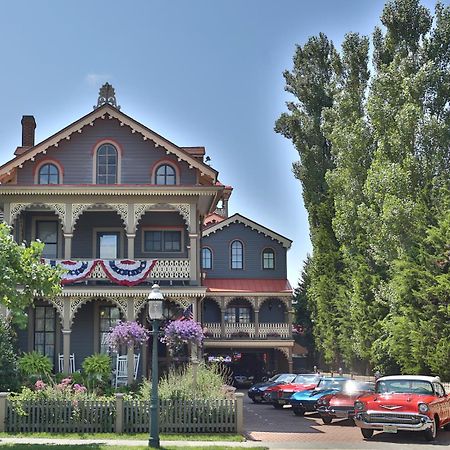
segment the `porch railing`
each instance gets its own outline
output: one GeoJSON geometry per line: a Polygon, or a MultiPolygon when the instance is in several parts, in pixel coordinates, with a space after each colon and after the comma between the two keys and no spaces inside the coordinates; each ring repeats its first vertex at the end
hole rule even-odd
{"type": "Polygon", "coordinates": [[[222,328],[220,323],[204,323],[204,327],[206,327],[207,333],[207,338],[218,339],[243,338],[270,339],[278,338],[285,339],[291,339],[292,337],[290,330],[289,324],[285,323],[258,323],[258,334],[256,331],[255,323],[248,323],[224,324],[224,335],[222,335],[222,328]]]}

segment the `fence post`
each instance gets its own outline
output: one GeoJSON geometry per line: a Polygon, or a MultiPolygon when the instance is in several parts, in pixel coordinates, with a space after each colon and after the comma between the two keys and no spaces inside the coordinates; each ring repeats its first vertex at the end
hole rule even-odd
{"type": "Polygon", "coordinates": [[[8,401],[8,396],[9,394],[5,392],[0,392],[0,432],[5,432],[6,426],[7,405],[8,401]]]}
{"type": "Polygon", "coordinates": [[[244,431],[244,419],[243,406],[244,394],[242,393],[235,393],[236,409],[236,432],[241,435],[244,431]]]}
{"type": "Polygon", "coordinates": [[[124,429],[124,394],[122,393],[116,393],[115,396],[116,409],[115,426],[115,433],[123,433],[124,429]]]}

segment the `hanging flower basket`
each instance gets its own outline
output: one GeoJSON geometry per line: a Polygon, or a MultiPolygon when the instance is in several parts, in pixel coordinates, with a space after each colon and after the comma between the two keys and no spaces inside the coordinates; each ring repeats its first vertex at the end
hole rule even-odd
{"type": "Polygon", "coordinates": [[[135,321],[131,322],[127,322],[119,321],[116,326],[110,328],[111,332],[108,338],[108,346],[114,351],[118,351],[121,346],[137,348],[149,339],[149,332],[145,328],[135,321]]]}
{"type": "Polygon", "coordinates": [[[201,346],[205,337],[203,331],[201,324],[193,320],[177,320],[169,323],[164,329],[164,333],[160,340],[168,346],[174,352],[178,351],[182,348],[184,344],[195,344],[201,346]]]}

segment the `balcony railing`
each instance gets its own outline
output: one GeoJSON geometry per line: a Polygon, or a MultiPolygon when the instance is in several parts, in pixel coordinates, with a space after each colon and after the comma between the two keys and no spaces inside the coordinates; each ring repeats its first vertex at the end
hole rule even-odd
{"type": "MultiPolygon", "coordinates": [[[[191,276],[190,271],[190,260],[186,258],[187,259],[161,259],[157,260],[154,266],[146,278],[140,282],[152,282],[154,279],[158,281],[163,280],[179,281],[181,282],[190,280],[191,276]]],[[[74,283],[82,281],[87,282],[105,281],[107,282],[111,282],[110,278],[107,275],[103,267],[100,263],[97,263],[91,273],[86,278],[82,278],[73,281],[74,283]]],[[[86,262],[90,260],[82,260],[86,262]]]]}
{"type": "Polygon", "coordinates": [[[228,323],[224,324],[224,335],[222,335],[221,323],[204,323],[204,327],[206,328],[207,338],[216,339],[231,339],[235,338],[264,339],[292,339],[288,323],[259,323],[258,330],[257,333],[255,323],[228,323]]]}

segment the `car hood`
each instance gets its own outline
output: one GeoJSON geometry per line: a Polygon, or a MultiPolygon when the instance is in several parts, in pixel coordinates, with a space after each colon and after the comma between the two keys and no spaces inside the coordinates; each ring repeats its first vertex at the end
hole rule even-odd
{"type": "Polygon", "coordinates": [[[255,388],[258,389],[265,389],[277,386],[283,383],[279,382],[260,382],[262,383],[257,383],[252,386],[251,389],[255,388]]]}
{"type": "Polygon", "coordinates": [[[300,400],[316,400],[326,395],[336,392],[336,390],[334,389],[325,389],[317,390],[313,389],[315,390],[302,391],[294,393],[291,397],[291,399],[300,400]]]}
{"type": "Polygon", "coordinates": [[[349,406],[353,407],[355,400],[356,400],[364,394],[363,392],[358,392],[350,394],[348,393],[338,392],[331,396],[329,400],[329,405],[332,406],[349,406]]]}
{"type": "Polygon", "coordinates": [[[422,395],[407,393],[388,393],[386,394],[376,394],[360,398],[360,400],[364,402],[367,410],[373,410],[383,412],[411,412],[418,413],[418,403],[429,403],[436,399],[433,395],[422,395]]]}

